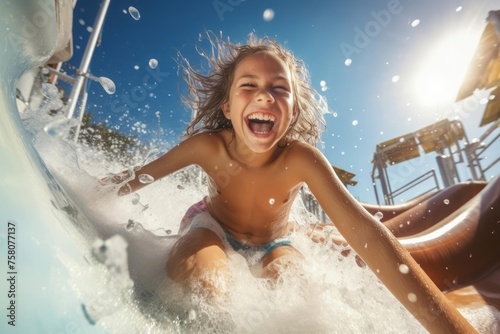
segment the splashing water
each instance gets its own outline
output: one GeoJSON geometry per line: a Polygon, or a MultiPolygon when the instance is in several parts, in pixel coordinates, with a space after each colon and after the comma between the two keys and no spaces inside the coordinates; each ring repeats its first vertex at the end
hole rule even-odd
{"type": "Polygon", "coordinates": [[[44,113],[50,112],[52,111],[56,111],[64,107],[64,104],[60,98],[59,91],[55,85],[47,83],[42,83],[42,93],[45,99],[41,105],[39,112],[44,113]]]}
{"type": "Polygon", "coordinates": [[[62,138],[69,134],[70,129],[78,125],[79,121],[75,119],[59,119],[54,121],[53,121],[44,126],[43,130],[50,136],[62,138]]]}
{"type": "Polygon", "coordinates": [[[263,13],[263,19],[268,22],[273,20],[275,15],[275,13],[273,9],[267,8],[263,13]]]}
{"type": "Polygon", "coordinates": [[[139,180],[142,184],[149,184],[154,182],[154,178],[150,175],[146,174],[142,174],[138,176],[139,180]]]}
{"type": "Polygon", "coordinates": [[[157,60],[153,58],[154,59],[150,59],[149,62],[149,64],[150,68],[154,69],[158,66],[158,62],[157,60]]]}
{"type": "Polygon", "coordinates": [[[114,82],[110,79],[106,77],[101,76],[98,80],[101,85],[106,92],[107,93],[111,95],[115,93],[116,91],[116,87],[114,82]]]}
{"type": "Polygon", "coordinates": [[[383,213],[381,212],[377,212],[374,214],[374,218],[379,221],[384,217],[383,213]]]}
{"type": "Polygon", "coordinates": [[[135,7],[131,6],[128,9],[128,11],[131,16],[134,20],[140,20],[140,13],[135,7]]]}

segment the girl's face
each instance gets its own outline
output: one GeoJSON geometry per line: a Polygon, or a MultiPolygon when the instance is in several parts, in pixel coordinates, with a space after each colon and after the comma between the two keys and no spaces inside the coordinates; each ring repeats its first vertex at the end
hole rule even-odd
{"type": "Polygon", "coordinates": [[[243,144],[256,153],[264,153],[274,148],[286,133],[296,115],[293,111],[294,97],[292,90],[291,75],[287,66],[277,57],[267,52],[259,52],[243,59],[236,67],[232,84],[230,88],[228,100],[222,107],[225,115],[231,122],[236,135],[237,144],[243,144]]]}

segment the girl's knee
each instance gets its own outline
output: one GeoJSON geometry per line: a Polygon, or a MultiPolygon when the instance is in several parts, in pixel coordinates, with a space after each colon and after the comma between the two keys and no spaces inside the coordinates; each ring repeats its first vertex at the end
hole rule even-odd
{"type": "Polygon", "coordinates": [[[289,245],[285,245],[277,248],[272,251],[264,256],[262,260],[262,277],[267,278],[275,279],[279,278],[280,274],[283,270],[287,270],[293,267],[297,267],[301,263],[304,258],[302,254],[295,248],[289,245]]]}
{"type": "Polygon", "coordinates": [[[198,280],[206,272],[214,271],[215,272],[222,272],[226,271],[227,261],[227,257],[222,243],[218,237],[209,229],[198,228],[190,231],[180,238],[174,246],[169,256],[167,263],[167,274],[169,278],[178,283],[198,280]]]}

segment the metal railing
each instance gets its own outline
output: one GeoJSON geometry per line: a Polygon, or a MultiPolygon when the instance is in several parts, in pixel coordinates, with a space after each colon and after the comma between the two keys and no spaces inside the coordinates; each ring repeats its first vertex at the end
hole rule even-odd
{"type": "MultiPolygon", "coordinates": [[[[399,196],[403,195],[403,194],[408,192],[416,187],[421,185],[428,180],[433,180],[433,186],[426,190],[422,190],[419,194],[419,196],[436,190],[438,191],[440,190],[438,180],[436,175],[435,170],[431,170],[409,182],[401,187],[389,193],[384,195],[385,205],[391,205],[395,204],[394,199],[399,196]]],[[[374,189],[377,194],[377,189],[374,184],[374,189]]],[[[378,199],[378,194],[376,196],[378,199]]]]}
{"type": "Polygon", "coordinates": [[[500,141],[497,140],[500,136],[500,119],[497,119],[485,132],[479,139],[468,145],[466,149],[465,149],[469,164],[473,170],[479,173],[479,178],[486,181],[488,179],[485,174],[498,164],[500,161],[500,149],[499,151],[500,141]],[[487,159],[488,154],[496,158],[490,162],[487,159]],[[487,166],[482,166],[477,162],[481,161],[483,165],[488,162],[487,166]]]}

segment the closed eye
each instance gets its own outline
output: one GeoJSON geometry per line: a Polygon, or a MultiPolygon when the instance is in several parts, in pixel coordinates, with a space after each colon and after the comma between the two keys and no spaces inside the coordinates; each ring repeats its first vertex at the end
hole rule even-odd
{"type": "Polygon", "coordinates": [[[255,87],[255,85],[251,83],[244,83],[239,86],[241,87],[255,87]]]}
{"type": "Polygon", "coordinates": [[[284,86],[275,86],[272,88],[277,89],[283,90],[288,92],[289,92],[289,91],[288,87],[284,86]]]}

